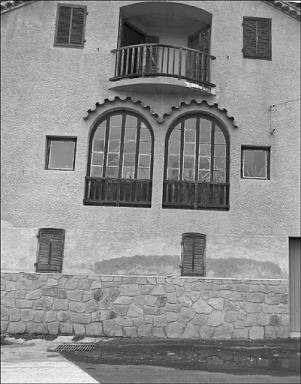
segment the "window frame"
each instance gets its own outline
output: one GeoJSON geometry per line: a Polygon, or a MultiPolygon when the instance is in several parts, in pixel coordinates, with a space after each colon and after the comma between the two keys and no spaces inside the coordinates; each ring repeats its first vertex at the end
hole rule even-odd
{"type": "Polygon", "coordinates": [[[47,135],[46,138],[46,147],[45,166],[44,170],[63,171],[74,171],[75,169],[76,153],[77,141],[77,137],[71,136],[63,136],[47,135]],[[74,142],[73,159],[72,168],[50,168],[49,165],[50,156],[51,144],[52,141],[63,141],[74,142]]]}
{"type": "MultiPolygon", "coordinates": [[[[200,210],[204,209],[217,210],[230,210],[230,136],[226,126],[221,120],[210,113],[202,111],[198,112],[188,112],[181,115],[171,123],[167,131],[165,139],[164,164],[163,183],[162,209],[185,209],[200,210]],[[165,201],[165,192],[164,185],[172,183],[173,182],[194,185],[194,189],[196,192],[199,186],[212,186],[212,190],[218,186],[223,186],[225,189],[225,200],[224,204],[208,203],[197,202],[198,197],[194,195],[194,201],[186,203],[179,202],[175,203],[165,201]],[[195,165],[194,167],[195,177],[197,174],[197,179],[191,180],[185,180],[183,177],[184,163],[183,165],[184,149],[184,138],[185,120],[189,119],[194,118],[196,119],[196,133],[195,140],[196,146],[194,156],[195,165]],[[199,181],[199,161],[200,157],[199,152],[199,146],[201,143],[199,136],[200,130],[200,119],[204,119],[209,120],[211,124],[210,159],[210,181],[199,181]],[[181,124],[180,145],[180,150],[179,154],[182,171],[179,169],[179,176],[178,180],[168,179],[168,168],[169,148],[170,136],[178,124],[181,124]],[[215,124],[222,132],[225,139],[226,152],[225,157],[225,180],[222,182],[212,180],[215,169],[213,160],[215,157],[215,124]]],[[[210,201],[212,198],[212,192],[210,192],[209,199],[210,201]]]]}
{"type": "MultiPolygon", "coordinates": [[[[57,5],[56,22],[55,26],[54,43],[54,47],[70,48],[74,48],[83,49],[86,41],[85,39],[86,29],[87,8],[87,6],[86,5],[78,4],[74,4],[58,3],[57,5]],[[67,44],[57,43],[57,37],[59,21],[59,12],[61,7],[68,7],[72,9],[75,8],[82,8],[84,11],[83,34],[82,32],[82,43],[80,44],[73,44],[69,43],[67,44]]],[[[70,41],[71,34],[70,29],[72,25],[72,19],[71,17],[70,23],[68,40],[70,41]]],[[[72,11],[71,10],[73,16],[73,9],[72,11]]]]}
{"type": "Polygon", "coordinates": [[[266,146],[246,145],[242,145],[241,148],[241,179],[258,180],[270,180],[270,172],[271,164],[270,166],[271,154],[271,148],[270,146],[266,146]],[[266,155],[266,177],[260,177],[256,176],[256,177],[245,176],[244,173],[244,151],[247,150],[258,150],[265,151],[266,155]]]}
{"type": "Polygon", "coordinates": [[[263,60],[272,61],[272,18],[254,17],[244,16],[242,25],[243,27],[243,46],[242,50],[243,54],[243,58],[252,59],[263,60]],[[245,21],[249,21],[247,20],[256,21],[262,21],[264,20],[269,22],[269,46],[268,48],[269,52],[267,56],[258,55],[250,55],[246,54],[245,50],[245,41],[244,37],[245,29],[244,31],[245,25],[245,21]]]}
{"type": "MultiPolygon", "coordinates": [[[[135,180],[152,180],[153,178],[154,147],[154,135],[151,126],[145,118],[135,111],[130,110],[126,109],[118,109],[116,110],[108,111],[101,116],[95,123],[92,128],[89,137],[88,155],[87,170],[86,177],[95,177],[91,175],[91,160],[93,151],[92,150],[94,136],[96,131],[103,121],[107,120],[105,131],[104,155],[103,168],[103,175],[105,175],[106,166],[109,149],[108,150],[109,142],[109,129],[108,117],[116,115],[122,115],[122,121],[119,152],[119,160],[118,177],[112,177],[102,176],[99,178],[108,179],[112,179],[125,180],[129,178],[122,178],[123,165],[124,143],[125,131],[124,120],[125,122],[124,116],[129,115],[133,116],[137,118],[137,125],[136,127],[137,131],[140,130],[141,122],[143,122],[148,129],[151,137],[151,150],[150,154],[151,158],[150,163],[150,177],[147,179],[132,178],[135,180]]],[[[140,140],[140,134],[139,137],[137,135],[135,142],[136,147],[135,160],[135,173],[137,176],[139,165],[138,167],[138,163],[140,151],[137,151],[137,141],[140,140]]]]}

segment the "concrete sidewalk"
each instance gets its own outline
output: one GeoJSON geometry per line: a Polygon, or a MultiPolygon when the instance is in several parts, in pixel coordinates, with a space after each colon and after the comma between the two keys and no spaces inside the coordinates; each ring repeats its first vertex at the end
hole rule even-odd
{"type": "MultiPolygon", "coordinates": [[[[220,372],[209,372],[202,370],[191,370],[170,368],[147,365],[114,365],[94,363],[84,360],[82,362],[79,354],[76,361],[71,358],[66,359],[59,353],[55,351],[56,346],[65,342],[72,342],[72,338],[65,337],[60,337],[53,341],[48,341],[37,339],[18,341],[18,339],[10,339],[11,344],[1,346],[1,377],[2,383],[300,383],[300,376],[278,376],[266,374],[255,375],[251,374],[236,374],[220,372]]],[[[113,340],[113,344],[117,344],[119,340],[113,340]]],[[[140,340],[140,344],[144,342],[140,340]]]]}

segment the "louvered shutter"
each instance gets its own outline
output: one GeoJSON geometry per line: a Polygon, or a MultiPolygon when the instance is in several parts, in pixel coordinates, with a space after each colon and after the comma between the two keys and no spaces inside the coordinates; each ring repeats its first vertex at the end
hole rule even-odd
{"type": "Polygon", "coordinates": [[[61,272],[62,270],[65,231],[62,229],[47,228],[43,228],[39,230],[38,239],[39,239],[38,254],[38,259],[36,265],[36,272],[61,272]]]}
{"type": "Polygon", "coordinates": [[[182,275],[192,275],[205,276],[205,269],[204,256],[206,241],[206,235],[197,233],[186,233],[182,235],[182,275]]]}
{"type": "Polygon", "coordinates": [[[245,16],[243,24],[243,51],[244,57],[253,58],[267,59],[271,59],[271,19],[261,18],[246,18],[245,16]]]}
{"type": "Polygon", "coordinates": [[[55,45],[67,46],[74,47],[82,47],[84,43],[84,34],[86,11],[86,6],[81,7],[75,6],[58,5],[57,27],[56,34],[55,45]]]}

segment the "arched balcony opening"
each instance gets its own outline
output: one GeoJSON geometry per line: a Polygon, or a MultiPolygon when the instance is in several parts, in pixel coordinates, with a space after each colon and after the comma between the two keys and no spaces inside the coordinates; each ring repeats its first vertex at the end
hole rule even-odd
{"type": "Polygon", "coordinates": [[[211,25],[212,15],[206,11],[196,7],[168,2],[144,2],[121,7],[120,12],[120,19],[118,45],[112,52],[115,56],[115,71],[111,81],[118,81],[124,79],[135,79],[160,77],[171,78],[196,84],[202,86],[209,91],[216,86],[211,83],[210,72],[210,64],[214,57],[210,53],[211,25]]]}

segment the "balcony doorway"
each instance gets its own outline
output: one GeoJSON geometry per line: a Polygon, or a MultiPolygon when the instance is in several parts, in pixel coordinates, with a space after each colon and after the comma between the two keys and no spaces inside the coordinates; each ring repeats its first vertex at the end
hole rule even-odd
{"type": "Polygon", "coordinates": [[[186,76],[189,78],[194,78],[196,81],[203,82],[209,81],[209,63],[207,59],[208,56],[200,54],[199,52],[202,52],[206,54],[210,54],[210,49],[211,29],[209,25],[201,30],[193,34],[188,37],[188,48],[192,49],[187,53],[186,62],[186,76]]]}

